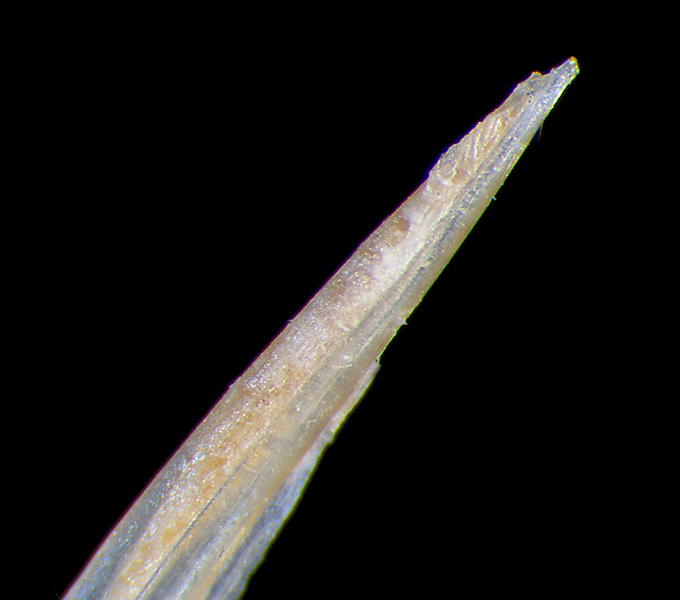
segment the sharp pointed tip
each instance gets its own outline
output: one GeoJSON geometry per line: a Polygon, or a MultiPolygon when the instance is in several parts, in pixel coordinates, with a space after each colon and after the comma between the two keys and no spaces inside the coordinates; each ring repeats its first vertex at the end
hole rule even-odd
{"type": "Polygon", "coordinates": [[[572,56],[554,69],[550,72],[563,78],[568,82],[570,82],[579,74],[580,70],[580,66],[578,61],[576,57],[572,56]]]}

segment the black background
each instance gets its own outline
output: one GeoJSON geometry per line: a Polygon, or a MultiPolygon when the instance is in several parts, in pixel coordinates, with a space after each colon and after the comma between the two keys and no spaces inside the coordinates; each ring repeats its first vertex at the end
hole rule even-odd
{"type": "Polygon", "coordinates": [[[515,84],[535,70],[545,71],[575,54],[583,69],[457,255],[383,356],[377,381],[328,451],[297,510],[253,580],[245,598],[440,597],[440,590],[540,589],[546,580],[564,585],[599,568],[599,547],[614,534],[608,482],[622,466],[601,433],[617,428],[611,399],[602,391],[602,349],[611,326],[599,294],[609,255],[586,214],[593,211],[598,145],[592,134],[611,93],[606,74],[618,49],[595,44],[587,33],[562,36],[529,24],[525,49],[518,49],[514,35],[476,32],[461,38],[461,26],[436,13],[395,23],[350,18],[343,27],[327,16],[292,29],[269,14],[266,23],[224,15],[172,21],[131,19],[113,32],[99,21],[73,35],[58,36],[51,51],[38,56],[37,94],[28,96],[26,156],[40,166],[26,182],[25,201],[31,230],[15,251],[33,262],[26,302],[32,331],[26,343],[37,374],[33,397],[46,451],[42,458],[51,500],[46,520],[49,587],[60,595],[104,535],[166,459],[229,385],[374,227],[421,182],[437,156],[503,100],[515,84]]]}

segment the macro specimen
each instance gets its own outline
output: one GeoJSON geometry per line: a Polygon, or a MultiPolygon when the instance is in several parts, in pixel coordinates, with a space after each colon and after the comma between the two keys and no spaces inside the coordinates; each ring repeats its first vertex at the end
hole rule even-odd
{"type": "Polygon", "coordinates": [[[381,354],[441,272],[496,193],[562,93],[578,73],[577,61],[571,58],[545,75],[535,73],[519,85],[501,105],[441,156],[426,180],[367,238],[309,302],[233,384],[152,481],[104,541],[66,595],[67,599],[147,600],[240,598],[249,578],[296,503],[325,448],[375,377],[381,354]]]}

